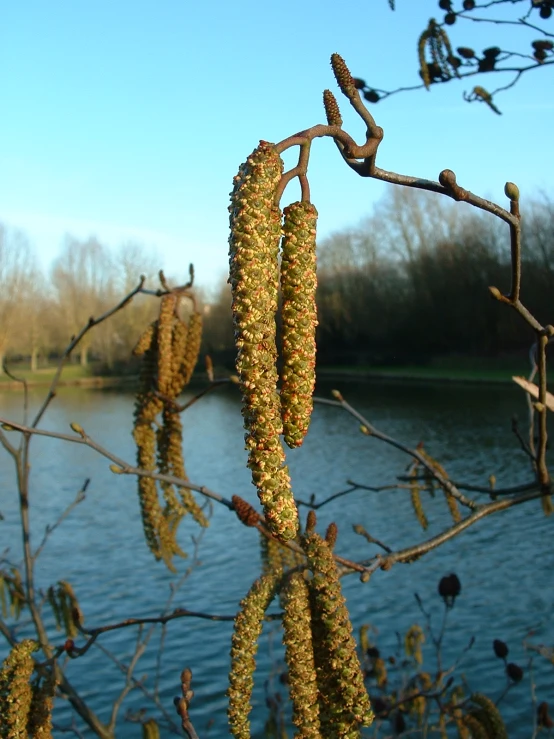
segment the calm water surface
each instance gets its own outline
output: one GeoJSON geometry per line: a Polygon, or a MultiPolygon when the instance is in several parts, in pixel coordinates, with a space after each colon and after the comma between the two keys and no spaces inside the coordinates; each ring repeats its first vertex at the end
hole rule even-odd
{"type": "MultiPolygon", "coordinates": [[[[378,630],[377,641],[385,657],[395,652],[398,632],[403,633],[415,620],[424,625],[413,596],[417,590],[438,626],[443,608],[436,591],[439,578],[455,570],[464,588],[451,613],[443,652],[446,666],[458,658],[472,635],[476,640],[460,667],[472,690],[484,690],[496,698],[505,686],[502,663],[493,656],[492,640],[499,637],[509,643],[511,660],[525,667],[525,678],[502,706],[513,737],[532,736],[531,683],[522,641],[531,628],[534,642],[554,645],[552,520],[542,516],[538,501],[486,520],[419,561],[376,573],[369,584],[361,584],[355,575],[342,580],[355,630],[367,622],[378,630]]],[[[178,562],[178,577],[153,560],[144,544],[134,479],[111,474],[108,462],[85,447],[37,437],[32,444],[31,510],[33,542],[39,543],[46,525],[53,523],[90,476],[86,499],[49,539],[37,565],[38,586],[45,589],[60,578],[73,583],[89,628],[135,616],[159,616],[175,583],[192,563],[194,523],[182,522],[179,541],[190,557],[178,562]]],[[[321,383],[317,393],[328,397],[333,386],[339,386],[347,399],[382,431],[414,447],[422,439],[428,452],[440,459],[453,479],[486,485],[491,472],[501,487],[525,482],[531,473],[509,426],[515,413],[525,420],[525,401],[516,387],[341,382],[321,383]]],[[[359,433],[356,420],[333,407],[317,406],[304,447],[288,454],[295,495],[306,501],[313,493],[319,501],[345,488],[347,479],[374,486],[390,483],[405,470],[407,458],[401,453],[359,433]]],[[[159,687],[161,700],[173,717],[172,698],[179,694],[179,674],[185,665],[193,670],[195,695],[191,716],[202,739],[227,737],[225,695],[232,624],[180,618],[167,627],[159,687]]],[[[258,533],[241,526],[225,507],[215,506],[211,523],[198,547],[199,561],[179,588],[170,607],[232,615],[260,569],[258,533]]],[[[239,399],[235,389],[229,388],[205,397],[184,414],[186,466],[190,479],[229,497],[236,492],[255,503],[256,495],[247,471],[239,399]]],[[[339,525],[338,553],[358,560],[372,556],[376,549],[352,532],[352,524],[360,524],[395,550],[442,531],[451,521],[441,498],[425,502],[430,526],[425,534],[418,528],[405,491],[358,492],[328,504],[317,514],[321,532],[331,520],[339,525]]],[[[41,427],[69,433],[70,422],[78,421],[95,440],[130,462],[135,462],[131,434],[133,398],[130,394],[62,388],[41,427]]],[[[67,676],[103,719],[107,719],[111,702],[122,690],[126,679],[106,653],[92,648],[85,658],[69,663],[67,676]]],[[[0,449],[0,509],[5,519],[0,525],[0,552],[9,545],[11,562],[20,558],[15,477],[9,456],[0,449]]],[[[274,625],[260,644],[258,686],[254,692],[253,736],[261,737],[267,716],[263,683],[274,663],[282,658],[274,625]]],[[[149,691],[155,688],[161,629],[157,626],[134,674],[149,691]]],[[[135,651],[137,630],[124,629],[105,635],[98,643],[125,664],[135,651]]],[[[138,688],[129,694],[120,713],[118,737],[139,737],[140,727],[124,720],[125,712],[144,708],[153,716],[149,702],[138,688]]],[[[533,668],[538,700],[554,701],[554,672],[545,659],[535,658],[533,668]]],[[[0,393],[0,414],[15,420],[21,420],[21,395],[0,393]]],[[[59,700],[55,720],[67,725],[69,715],[59,700]]],[[[429,648],[424,669],[434,672],[433,650],[429,648]]],[[[48,620],[54,640],[63,641],[48,620]]],[[[32,403],[36,408],[42,396],[33,394],[32,403]]]]}

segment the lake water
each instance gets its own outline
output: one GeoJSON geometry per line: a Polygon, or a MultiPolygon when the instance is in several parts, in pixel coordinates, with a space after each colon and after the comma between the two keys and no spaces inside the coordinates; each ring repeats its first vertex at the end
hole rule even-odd
{"type": "MultiPolygon", "coordinates": [[[[532,628],[534,643],[554,644],[552,519],[543,517],[538,500],[482,521],[453,541],[410,565],[400,564],[362,584],[355,574],[342,580],[355,630],[366,622],[378,629],[377,643],[384,657],[396,652],[397,632],[403,633],[414,622],[425,624],[413,597],[418,592],[438,627],[444,609],[436,588],[442,575],[457,572],[463,589],[451,613],[444,648],[445,666],[457,659],[472,635],[476,642],[459,667],[472,690],[483,690],[496,699],[506,685],[502,662],[493,656],[492,640],[500,637],[510,646],[509,659],[525,668],[525,677],[501,705],[512,737],[531,737],[533,708],[528,664],[529,656],[521,642],[532,628]]],[[[46,525],[54,521],[75,496],[86,478],[92,478],[86,498],[51,537],[37,564],[37,584],[44,589],[61,578],[73,584],[89,628],[132,617],[159,615],[177,578],[153,560],[143,540],[135,480],[109,472],[109,462],[85,447],[37,437],[32,442],[31,511],[33,543],[38,544],[46,525]]],[[[516,387],[337,381],[320,383],[317,394],[328,397],[334,386],[381,430],[412,446],[424,440],[426,449],[444,465],[453,479],[485,485],[492,472],[500,488],[528,481],[530,469],[510,428],[512,415],[519,414],[524,428],[526,408],[522,392],[516,387]]],[[[314,493],[318,501],[345,488],[347,478],[369,485],[385,485],[404,472],[408,460],[402,453],[360,433],[355,419],[332,407],[316,405],[311,429],[303,447],[288,454],[295,495],[305,501],[314,493]]],[[[226,737],[226,690],[232,624],[185,618],[169,623],[159,683],[160,700],[173,718],[173,697],[179,694],[179,674],[186,665],[193,670],[195,695],[190,714],[201,739],[226,737]]],[[[258,532],[244,528],[226,508],[215,505],[211,523],[198,548],[199,561],[175,595],[172,606],[231,616],[260,569],[258,532]]],[[[207,396],[184,413],[186,467],[191,480],[229,497],[235,493],[257,503],[247,470],[238,392],[230,386],[207,396]]],[[[318,529],[323,532],[331,520],[340,527],[336,553],[355,559],[369,558],[377,550],[351,531],[357,523],[394,549],[412,544],[444,529],[451,522],[442,497],[424,501],[430,527],[422,533],[411,510],[407,491],[374,492],[359,491],[329,504],[318,513],[318,529]]],[[[136,454],[131,436],[133,395],[116,392],[62,388],[41,427],[70,433],[69,423],[78,421],[94,439],[133,464],[136,454]]],[[[68,663],[67,677],[105,720],[112,701],[124,687],[125,677],[102,651],[93,647],[85,657],[68,663]]],[[[19,560],[18,513],[14,471],[8,455],[0,449],[1,552],[9,545],[11,561],[19,560]]],[[[267,715],[263,683],[281,655],[277,626],[269,625],[261,642],[252,721],[252,737],[261,737],[267,715]]],[[[157,626],[134,674],[148,690],[154,690],[161,630],[157,626]]],[[[133,653],[138,633],[134,627],[106,634],[98,642],[125,664],[133,653]]],[[[119,716],[118,737],[138,737],[140,727],[124,720],[126,710],[157,713],[138,688],[128,695],[119,716]]],[[[554,701],[554,674],[551,663],[536,656],[532,664],[537,701],[554,701]]],[[[0,393],[1,416],[21,420],[21,394],[0,393]]],[[[193,522],[184,521],[180,529],[180,544],[192,555],[191,537],[199,534],[193,522]]],[[[55,721],[68,725],[69,713],[58,700],[55,721]]],[[[433,649],[427,648],[424,668],[434,673],[436,666],[433,649]]],[[[191,564],[191,556],[177,563],[181,576],[191,564]]],[[[64,641],[47,618],[54,640],[64,641]]],[[[37,408],[41,395],[33,392],[32,403],[37,408]]],[[[0,643],[0,658],[7,652],[0,643]]]]}

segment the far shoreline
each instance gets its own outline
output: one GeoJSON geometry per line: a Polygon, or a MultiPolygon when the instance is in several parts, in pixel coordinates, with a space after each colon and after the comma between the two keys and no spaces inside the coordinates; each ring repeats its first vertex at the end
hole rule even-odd
{"type": "MultiPolygon", "coordinates": [[[[373,367],[323,366],[316,369],[317,380],[326,381],[334,380],[343,381],[389,381],[401,383],[425,383],[434,382],[443,384],[512,384],[513,375],[527,375],[524,368],[497,369],[479,368],[474,370],[463,368],[459,369],[415,366],[395,367],[373,367]]],[[[57,386],[88,389],[131,388],[139,385],[139,375],[87,376],[70,376],[66,378],[62,375],[57,386]]],[[[54,373],[43,376],[25,376],[28,389],[47,388],[51,385],[54,373]]],[[[11,380],[4,376],[0,380],[0,391],[23,391],[23,382],[11,380]]],[[[192,381],[195,385],[201,383],[201,373],[194,376],[192,381]]],[[[223,371],[219,376],[226,376],[223,371]]]]}

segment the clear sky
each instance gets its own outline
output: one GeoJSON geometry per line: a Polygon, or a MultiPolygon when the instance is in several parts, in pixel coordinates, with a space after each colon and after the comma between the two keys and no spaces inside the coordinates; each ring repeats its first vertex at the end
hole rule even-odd
{"type": "MultiPolygon", "coordinates": [[[[339,51],[355,74],[384,89],[418,82],[416,40],[430,16],[443,17],[435,0],[397,0],[397,10],[391,13],[386,0],[345,0],[340,4],[326,0],[235,1],[137,0],[56,1],[30,0],[3,4],[0,52],[1,130],[0,222],[26,231],[46,268],[57,254],[65,232],[84,239],[93,234],[112,247],[132,239],[156,250],[168,274],[185,274],[189,261],[194,261],[199,284],[214,284],[227,273],[228,197],[237,168],[262,138],[274,142],[325,119],[320,96],[326,86],[338,93],[329,64],[330,53],[339,51]]],[[[453,168],[462,187],[502,200],[505,180],[519,184],[523,199],[552,186],[554,166],[553,126],[554,76],[547,68],[524,76],[517,88],[497,98],[504,115],[496,116],[482,105],[464,103],[461,92],[472,89],[470,80],[395,96],[371,108],[385,132],[378,159],[379,167],[436,179],[441,168],[453,168]]],[[[367,216],[387,185],[358,177],[342,162],[331,140],[317,140],[313,145],[310,172],[313,200],[320,213],[319,233],[322,238],[367,216]]],[[[541,38],[538,33],[459,22],[449,30],[454,46],[520,48],[522,39],[541,38]]],[[[343,102],[344,128],[360,141],[364,127],[343,102]]],[[[296,200],[298,187],[290,186],[282,204],[296,200]]],[[[500,85],[500,75],[490,76],[490,88],[500,85]]]]}

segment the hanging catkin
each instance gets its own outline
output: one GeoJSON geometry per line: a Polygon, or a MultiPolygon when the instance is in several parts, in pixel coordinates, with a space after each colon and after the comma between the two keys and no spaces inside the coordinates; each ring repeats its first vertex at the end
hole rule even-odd
{"type": "MultiPolygon", "coordinates": [[[[200,313],[193,311],[187,324],[178,316],[178,309],[182,294],[175,291],[162,296],[158,319],[145,330],[132,353],[144,356],[139,392],[136,398],[133,436],[137,445],[137,464],[142,469],[187,480],[183,456],[181,419],[177,412],[177,399],[190,379],[198,358],[202,328],[200,313]],[[161,424],[158,419],[161,412],[161,424]]],[[[200,525],[207,526],[208,522],[202,510],[189,489],[181,486],[176,490],[174,485],[166,481],[159,482],[166,506],[161,505],[156,479],[139,477],[138,486],[145,537],[149,547],[157,559],[163,559],[169,569],[174,570],[172,559],[174,555],[186,556],[176,542],[177,528],[183,516],[189,512],[200,525]]]]}
{"type": "Polygon", "coordinates": [[[283,449],[279,436],[282,431],[280,400],[277,389],[275,313],[277,309],[279,277],[278,254],[281,235],[281,212],[274,202],[275,192],[283,170],[281,158],[273,145],[262,141],[241,167],[234,181],[230,208],[230,282],[233,295],[233,311],[237,352],[236,364],[242,389],[244,422],[247,433],[245,439],[249,457],[248,461],[269,528],[273,535],[284,541],[294,538],[298,529],[298,519],[283,449]]]}
{"type": "Polygon", "coordinates": [[[240,609],[236,616],[231,651],[231,664],[228,693],[229,700],[228,715],[231,732],[236,739],[250,739],[250,728],[249,715],[252,708],[250,702],[253,686],[253,675],[255,668],[255,657],[258,647],[258,639],[261,633],[264,615],[275,595],[281,576],[281,572],[272,572],[255,581],[249,592],[240,604],[240,609]]]}
{"type": "Polygon", "coordinates": [[[309,604],[309,590],[301,572],[295,572],[288,578],[282,597],[284,611],[283,620],[284,635],[283,640],[286,648],[285,657],[288,668],[289,693],[293,704],[293,722],[298,730],[295,736],[299,739],[320,739],[319,700],[312,639],[312,628],[309,604]]]}
{"type": "Polygon", "coordinates": [[[34,663],[31,654],[38,649],[38,644],[32,640],[27,639],[20,642],[13,647],[8,656],[4,661],[0,670],[0,716],[1,736],[7,739],[28,739],[27,724],[32,698],[32,689],[30,683],[30,679],[34,669],[34,663]]]}
{"type": "Polygon", "coordinates": [[[313,407],[313,394],[315,383],[315,369],[317,312],[315,299],[316,289],[316,233],[317,211],[310,202],[295,202],[284,209],[284,234],[282,244],[281,279],[282,297],[282,357],[283,363],[281,393],[281,409],[285,442],[292,448],[301,445],[307,432],[313,407]]]}
{"type": "Polygon", "coordinates": [[[329,544],[308,526],[307,532],[302,538],[302,545],[308,559],[308,564],[313,574],[309,584],[313,624],[314,656],[319,687],[322,733],[327,739],[358,736],[359,727],[371,724],[373,716],[358,657],[349,616],[341,590],[337,568],[329,544]]]}

